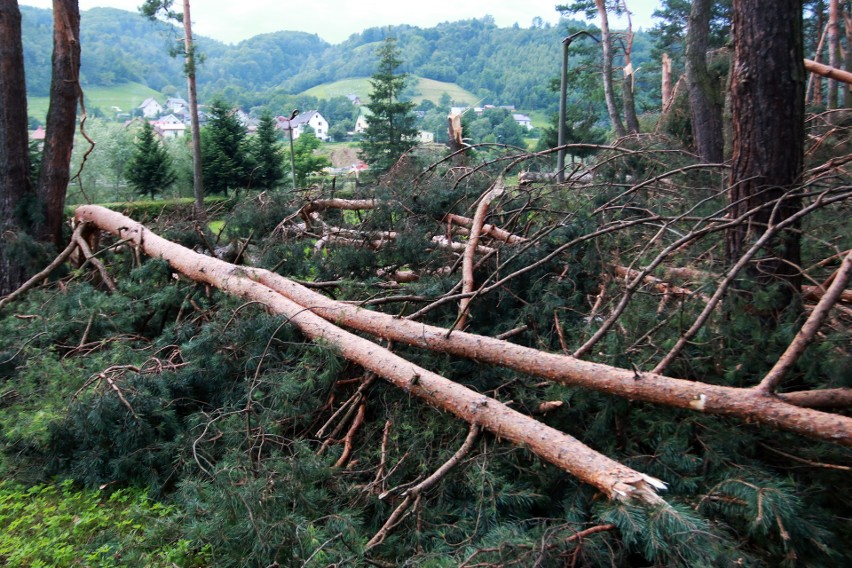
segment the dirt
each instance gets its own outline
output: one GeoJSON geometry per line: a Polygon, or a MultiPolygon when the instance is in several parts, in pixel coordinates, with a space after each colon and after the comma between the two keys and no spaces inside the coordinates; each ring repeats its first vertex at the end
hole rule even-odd
{"type": "Polygon", "coordinates": [[[330,160],[332,163],[332,167],[337,168],[341,168],[350,166],[354,164],[358,161],[357,152],[358,154],[358,149],[349,147],[342,147],[340,148],[335,148],[330,155],[330,160]]]}

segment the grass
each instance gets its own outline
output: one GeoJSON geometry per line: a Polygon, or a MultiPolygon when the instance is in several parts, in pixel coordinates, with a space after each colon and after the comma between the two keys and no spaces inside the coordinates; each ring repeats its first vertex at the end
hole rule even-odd
{"type": "MultiPolygon", "coordinates": [[[[436,104],[438,104],[442,95],[446,92],[456,104],[473,104],[477,102],[477,96],[455,84],[428,79],[415,76],[411,76],[411,88],[416,94],[412,97],[412,101],[418,104],[424,100],[430,100],[436,104]]],[[[301,93],[323,99],[352,94],[358,95],[363,102],[367,102],[369,93],[372,89],[369,78],[351,78],[329,83],[318,85],[301,93]]]]}
{"type": "MultiPolygon", "coordinates": [[[[84,93],[87,110],[91,113],[96,107],[107,116],[113,116],[115,112],[112,108],[114,106],[120,108],[122,112],[130,113],[148,97],[154,97],[165,98],[159,92],[139,83],[125,83],[118,85],[107,87],[98,86],[84,87],[84,93]]],[[[49,97],[28,97],[28,115],[36,118],[43,122],[46,118],[49,102],[49,97]]]]}

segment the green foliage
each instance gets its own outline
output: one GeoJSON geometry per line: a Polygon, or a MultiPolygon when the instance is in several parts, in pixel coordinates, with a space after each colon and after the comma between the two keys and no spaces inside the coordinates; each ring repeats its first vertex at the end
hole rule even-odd
{"type": "Polygon", "coordinates": [[[208,549],[193,546],[192,541],[175,537],[180,528],[180,514],[176,507],[151,501],[141,489],[122,489],[111,494],[96,490],[77,490],[69,480],[60,484],[24,487],[4,481],[0,483],[0,524],[5,528],[0,534],[0,559],[6,567],[61,566],[95,566],[103,568],[136,565],[155,567],[191,567],[208,565],[208,549]]]}
{"type": "Polygon", "coordinates": [[[250,173],[248,158],[245,145],[246,133],[245,127],[239,122],[233,110],[222,99],[217,99],[211,104],[209,121],[201,132],[202,167],[205,189],[208,193],[228,195],[228,189],[238,190],[246,186],[250,173]]]}
{"type": "MultiPolygon", "coordinates": [[[[317,154],[316,150],[321,146],[321,142],[313,132],[306,132],[293,142],[293,161],[295,165],[296,177],[296,182],[298,187],[305,187],[309,175],[320,172],[325,168],[331,166],[329,159],[324,156],[317,154]]],[[[291,165],[288,159],[284,164],[283,170],[285,175],[290,175],[291,171],[291,165]]]]}
{"type": "Polygon", "coordinates": [[[382,172],[392,167],[403,154],[416,144],[417,131],[413,113],[414,103],[400,100],[406,81],[407,74],[397,72],[402,62],[395,38],[389,36],[377,51],[380,60],[377,71],[372,75],[371,86],[370,103],[366,105],[370,112],[366,117],[368,126],[361,144],[361,155],[370,167],[382,172]]]}
{"type": "Polygon", "coordinates": [[[261,117],[256,134],[248,139],[248,160],[250,165],[249,186],[256,189],[267,190],[276,186],[284,176],[283,161],[284,159],[280,133],[276,130],[274,120],[268,112],[261,117]]]}
{"type": "Polygon", "coordinates": [[[133,152],[127,164],[126,179],[140,194],[149,195],[151,199],[173,183],[176,179],[170,156],[158,139],[152,125],[147,121],[143,121],[142,127],[135,142],[133,152]]]}

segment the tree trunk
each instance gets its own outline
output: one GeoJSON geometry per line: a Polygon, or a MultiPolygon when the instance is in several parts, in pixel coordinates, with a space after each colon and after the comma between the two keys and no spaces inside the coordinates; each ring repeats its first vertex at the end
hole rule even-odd
{"type": "MultiPolygon", "coordinates": [[[[840,18],[840,9],[839,0],[830,0],[829,5],[828,38],[828,66],[835,68],[840,68],[840,32],[839,28],[840,18]]],[[[828,109],[838,109],[838,83],[833,79],[829,78],[828,82],[827,105],[828,109]]]]}
{"type": "Polygon", "coordinates": [[[193,182],[195,203],[194,207],[196,218],[201,219],[204,215],[204,190],[202,172],[201,145],[196,82],[196,62],[191,25],[190,0],[184,0],[183,22],[185,35],[184,40],[186,56],[186,70],[191,126],[193,169],[193,182]]]}
{"type": "Polygon", "coordinates": [[[283,315],[309,338],[333,346],[344,357],[373,372],[413,395],[472,424],[482,427],[500,438],[521,445],[581,480],[598,488],[610,499],[627,502],[634,501],[647,505],[657,506],[665,503],[654,490],[666,487],[662,482],[625,466],[593,450],[574,438],[521,413],[494,399],[481,394],[414,364],[368,340],[348,332],[258,281],[243,268],[195,252],[159,237],[121,214],[96,206],[84,206],[77,209],[76,219],[127,239],[150,256],[167,260],[172,268],[197,281],[209,284],[229,293],[262,303],[274,312],[283,315]]]}
{"type": "Polygon", "coordinates": [[[689,16],[686,52],[686,73],[692,123],[692,130],[697,152],[702,161],[710,163],[721,163],[724,159],[724,144],[722,118],[721,88],[711,77],[707,67],[707,50],[712,4],[712,0],[694,0],[689,16]]]}
{"type": "Polygon", "coordinates": [[[26,196],[31,193],[28,177],[28,149],[27,106],[21,26],[21,16],[16,0],[0,0],[0,296],[4,296],[15,290],[24,282],[26,275],[23,266],[12,258],[10,252],[22,228],[18,220],[19,207],[26,196]]]}
{"type": "Polygon", "coordinates": [[[626,136],[626,131],[621,119],[615,100],[612,76],[612,41],[608,24],[608,17],[604,0],[595,0],[599,15],[601,19],[601,39],[603,55],[603,62],[602,66],[604,91],[607,109],[616,136],[621,137],[626,136]]]}
{"type": "MultiPolygon", "coordinates": [[[[264,287],[262,295],[255,298],[269,306],[277,305],[278,298],[285,298],[299,307],[298,314],[313,313],[336,325],[342,325],[379,337],[433,351],[465,357],[573,386],[577,386],[627,398],[706,413],[733,416],[745,421],[763,424],[852,447],[852,418],[798,407],[752,389],[727,387],[684,380],[651,373],[637,375],[635,371],[581,360],[568,356],[549,353],[488,337],[426,325],[413,321],[335,301],[267,270],[234,266],[193,252],[161,238],[124,216],[98,206],[84,206],[77,209],[76,218],[122,238],[129,238],[148,255],[168,261],[173,268],[200,282],[212,283],[231,293],[246,294],[245,281],[264,287]]],[[[367,365],[380,348],[368,341],[364,346],[365,352],[347,351],[346,357],[358,355],[358,363],[384,377],[391,367],[367,365]]],[[[476,422],[486,428],[496,427],[476,422]]]]}
{"type": "Polygon", "coordinates": [[[41,240],[51,242],[60,250],[64,244],[63,231],[65,198],[70,177],[70,167],[76,124],[78,102],[81,92],[79,81],[80,59],[80,14],[77,0],[53,0],[54,39],[49,109],[46,122],[46,136],[37,191],[43,210],[44,217],[36,227],[37,235],[41,240]]]}
{"type": "MultiPolygon", "coordinates": [[[[805,73],[803,59],[801,0],[789,0],[750,2],[735,0],[733,7],[733,30],[735,51],[732,69],[731,96],[734,147],[729,193],[731,218],[738,218],[753,208],[758,211],[726,234],[726,252],[728,263],[734,264],[767,227],[788,218],[801,208],[800,200],[787,196],[799,185],[803,166],[805,73]]],[[[797,225],[779,234],[766,248],[767,254],[758,261],[753,272],[763,284],[786,282],[787,297],[778,299],[780,309],[801,284],[800,263],[800,236],[797,225]]]]}
{"type": "Polygon", "coordinates": [[[666,52],[662,56],[661,79],[661,88],[662,112],[665,113],[670,105],[672,97],[671,73],[672,61],[666,52]]]}
{"type": "Polygon", "coordinates": [[[623,71],[623,77],[622,100],[625,120],[628,132],[632,134],[637,134],[641,131],[635,107],[634,92],[635,71],[631,59],[634,36],[632,29],[632,23],[631,14],[624,1],[622,0],[624,11],[627,17],[628,25],[626,36],[626,43],[623,44],[624,50],[625,63],[623,71]]]}
{"type": "MultiPolygon", "coordinates": [[[[846,47],[844,61],[844,70],[848,73],[852,73],[852,13],[848,12],[849,8],[848,5],[842,14],[844,22],[844,26],[846,39],[846,47]]],[[[843,108],[849,108],[852,104],[852,93],[848,82],[842,88],[843,95],[842,100],[843,108]]]]}

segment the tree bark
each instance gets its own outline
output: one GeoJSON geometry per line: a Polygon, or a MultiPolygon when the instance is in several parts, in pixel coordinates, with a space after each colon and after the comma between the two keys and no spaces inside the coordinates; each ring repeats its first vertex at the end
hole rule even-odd
{"type": "Polygon", "coordinates": [[[37,192],[43,209],[43,219],[37,224],[36,233],[40,240],[52,242],[58,251],[64,245],[63,232],[65,199],[70,176],[70,167],[76,124],[78,102],[82,92],[79,83],[80,59],[80,14],[77,0],[53,0],[53,16],[54,22],[51,87],[49,108],[46,121],[46,135],[37,192]]]}
{"type": "Polygon", "coordinates": [[[631,134],[637,134],[641,131],[635,107],[634,92],[635,72],[631,58],[634,36],[632,29],[632,23],[631,14],[624,0],[621,1],[627,18],[628,24],[626,43],[623,44],[625,61],[623,72],[622,99],[625,120],[627,127],[627,131],[631,134]]]}
{"type": "MultiPolygon", "coordinates": [[[[759,423],[852,447],[852,418],[817,411],[788,404],[774,396],[767,396],[752,389],[726,387],[684,380],[651,373],[636,374],[632,369],[621,369],[598,363],[588,362],[564,355],[552,354],[500,340],[459,331],[448,334],[448,330],[334,301],[277,274],[265,270],[235,266],[198,254],[163,240],[123,215],[95,206],[84,206],[77,209],[76,218],[82,222],[91,222],[100,228],[125,238],[130,238],[149,255],[167,260],[174,268],[201,282],[210,283],[214,274],[226,280],[226,291],[242,290],[237,277],[265,286],[264,298],[282,297],[301,307],[299,314],[309,311],[337,325],[342,325],[380,337],[434,351],[465,357],[574,386],[578,386],[626,398],[706,413],[732,416],[751,423],[759,423]]],[[[378,347],[369,342],[367,360],[378,347]]],[[[385,367],[375,371],[384,376],[385,367]]],[[[365,356],[354,351],[362,361],[365,356]]]]}
{"type": "Polygon", "coordinates": [[[661,66],[661,96],[663,113],[665,113],[671,103],[672,95],[671,73],[672,61],[667,53],[663,53],[661,66]]]}
{"type": "Polygon", "coordinates": [[[164,259],[176,270],[196,281],[212,285],[228,293],[262,303],[274,312],[283,315],[309,338],[334,346],[342,356],[373,372],[409,393],[472,424],[476,424],[503,439],[522,445],[542,458],[601,490],[612,500],[636,502],[657,507],[665,502],[654,491],[666,486],[661,481],[631,469],[589,448],[574,438],[518,412],[498,401],[469,389],[408,361],[368,340],[348,332],[315,314],[310,308],[296,303],[257,279],[263,271],[254,271],[199,254],[162,238],[123,215],[98,206],[81,206],[77,210],[75,219],[128,240],[151,257],[164,259]]]}
{"type": "Polygon", "coordinates": [[[184,41],[186,57],[186,70],[191,126],[193,170],[193,181],[196,218],[202,219],[205,215],[204,204],[204,190],[202,172],[201,145],[196,83],[196,62],[191,24],[190,1],[184,0],[183,24],[184,28],[184,41]]]}
{"type": "Polygon", "coordinates": [[[627,134],[619,113],[615,100],[612,75],[612,40],[608,23],[608,16],[604,0],[594,0],[601,20],[601,39],[603,55],[603,60],[602,67],[604,91],[607,109],[611,123],[617,137],[622,137],[627,134]]]}
{"type": "Polygon", "coordinates": [[[694,0],[692,5],[688,20],[688,28],[686,52],[686,73],[692,125],[692,130],[697,152],[701,160],[710,163],[721,163],[724,159],[724,140],[723,136],[721,88],[712,78],[708,70],[706,53],[708,48],[708,42],[712,4],[712,0],[694,0]]]}
{"type": "MultiPolygon", "coordinates": [[[[802,207],[799,199],[781,199],[799,186],[803,167],[805,75],[803,57],[801,0],[790,0],[750,2],[735,0],[733,7],[733,31],[735,50],[732,72],[731,97],[734,148],[729,193],[731,218],[741,217],[747,210],[758,209],[747,221],[732,228],[726,233],[726,254],[731,266],[748,250],[751,242],[764,233],[769,224],[776,224],[790,217],[802,207]]],[[[787,297],[779,298],[778,306],[783,308],[800,286],[800,237],[798,222],[767,243],[765,256],[757,261],[753,273],[765,284],[781,282],[786,283],[787,297]]]]}
{"type": "Polygon", "coordinates": [[[28,151],[27,106],[21,26],[21,16],[16,0],[0,0],[0,296],[4,296],[19,288],[26,278],[25,270],[21,263],[13,259],[10,251],[22,229],[18,213],[22,202],[31,191],[28,179],[29,168],[28,151]]]}
{"type": "MultiPolygon", "coordinates": [[[[828,34],[828,66],[835,68],[840,68],[840,32],[839,28],[840,18],[840,9],[839,0],[829,0],[829,7],[828,34]]],[[[838,83],[835,79],[829,78],[827,90],[827,109],[838,109],[838,83]]]]}

